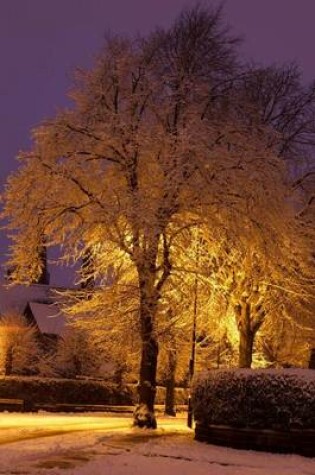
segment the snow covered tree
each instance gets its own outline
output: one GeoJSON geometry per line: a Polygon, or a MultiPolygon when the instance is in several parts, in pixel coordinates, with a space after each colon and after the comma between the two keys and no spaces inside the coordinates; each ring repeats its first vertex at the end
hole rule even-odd
{"type": "Polygon", "coordinates": [[[257,355],[256,357],[264,366],[271,367],[308,367],[308,362],[310,351],[310,344],[312,333],[314,336],[314,328],[307,326],[288,318],[280,318],[277,316],[272,316],[265,321],[257,340],[256,351],[257,355]]]}
{"type": "Polygon", "coordinates": [[[303,169],[305,165],[310,159],[315,141],[315,81],[308,85],[303,84],[301,71],[296,64],[292,63],[287,65],[260,67],[254,66],[245,71],[239,80],[239,93],[242,98],[240,102],[239,111],[247,116],[247,120],[251,125],[260,124],[270,127],[278,133],[271,137],[272,143],[277,148],[277,153],[287,161],[294,176],[299,170],[303,169]]]}
{"type": "Polygon", "coordinates": [[[60,376],[66,378],[74,378],[78,376],[84,376],[93,377],[100,376],[100,370],[102,363],[102,349],[96,346],[90,334],[81,330],[69,326],[68,330],[64,334],[58,343],[53,365],[55,372],[60,376]]]}
{"type": "Polygon", "coordinates": [[[1,372],[6,375],[31,375],[37,373],[37,368],[40,357],[40,349],[37,332],[34,327],[30,326],[22,315],[11,313],[0,317],[0,356],[1,372]]]}
{"type": "Polygon", "coordinates": [[[312,239],[314,239],[314,214],[312,184],[315,175],[314,162],[312,151],[315,141],[315,89],[314,82],[307,86],[303,85],[299,68],[294,63],[283,66],[253,67],[245,70],[227,86],[227,107],[235,108],[238,117],[242,117],[247,125],[257,130],[268,127],[273,133],[266,139],[268,144],[283,161],[287,171],[287,187],[288,197],[296,213],[294,226],[289,230],[284,229],[277,235],[279,254],[272,257],[253,245],[251,250],[239,248],[238,262],[225,267],[224,274],[230,271],[232,278],[231,296],[240,334],[239,359],[239,366],[251,366],[255,335],[269,314],[276,311],[280,320],[284,314],[288,315],[288,307],[292,307],[289,314],[294,315],[292,301],[299,309],[299,320],[309,321],[310,306],[314,304],[314,297],[312,273],[312,239]]]}
{"type": "Polygon", "coordinates": [[[163,296],[178,258],[171,240],[172,234],[201,222],[215,238],[223,235],[230,246],[239,241],[244,246],[257,248],[271,256],[276,255],[278,235],[283,236],[291,226],[291,215],[286,200],[286,171],[280,159],[269,145],[270,129],[249,126],[226,102],[225,89],[237,70],[234,41],[223,24],[220,10],[210,11],[197,7],[183,12],[168,30],[159,30],[146,38],[134,41],[123,38],[110,38],[94,69],[80,74],[73,92],[74,108],[59,113],[55,119],[44,123],[33,132],[34,144],[31,152],[20,155],[20,169],[9,178],[4,197],[4,216],[8,219],[13,241],[10,264],[14,269],[13,278],[20,282],[30,282],[39,274],[41,265],[35,252],[43,235],[47,246],[60,244],[65,262],[76,262],[88,253],[93,253],[93,276],[98,288],[82,289],[80,301],[76,300],[71,312],[97,314],[106,328],[106,302],[119,310],[112,330],[124,324],[128,334],[130,326],[136,329],[141,345],[139,371],[139,402],[134,415],[136,426],[156,428],[154,405],[159,344],[158,335],[159,318],[163,296]],[[115,253],[123,284],[108,286],[109,270],[118,266],[112,260],[115,253]],[[129,280],[124,282],[125,271],[129,280]]]}
{"type": "Polygon", "coordinates": [[[312,247],[312,240],[299,221],[293,214],[291,218],[291,227],[285,230],[278,227],[275,243],[270,242],[271,247],[275,246],[275,250],[262,248],[259,243],[252,240],[249,245],[240,238],[227,246],[225,242],[212,248],[208,246],[209,258],[204,268],[199,270],[201,278],[210,286],[208,309],[209,314],[216,314],[217,318],[212,318],[208,328],[203,332],[215,342],[219,329],[219,341],[225,341],[229,355],[230,364],[235,365],[235,348],[238,348],[238,367],[251,367],[255,340],[259,330],[266,321],[273,321],[287,319],[300,324],[312,325],[312,302],[314,302],[312,271],[313,266],[312,247]],[[235,323],[230,319],[235,319],[235,323]]]}

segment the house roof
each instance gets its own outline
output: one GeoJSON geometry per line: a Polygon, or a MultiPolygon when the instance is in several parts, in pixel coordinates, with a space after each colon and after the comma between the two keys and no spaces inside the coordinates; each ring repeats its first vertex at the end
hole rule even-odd
{"type": "Polygon", "coordinates": [[[34,302],[29,302],[29,306],[35,319],[39,329],[41,333],[60,335],[62,334],[66,321],[65,315],[61,312],[59,307],[55,304],[46,304],[34,302]]]}

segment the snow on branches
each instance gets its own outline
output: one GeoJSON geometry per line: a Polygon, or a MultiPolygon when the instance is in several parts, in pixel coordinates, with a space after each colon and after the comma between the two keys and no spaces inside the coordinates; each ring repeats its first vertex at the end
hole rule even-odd
{"type": "Polygon", "coordinates": [[[180,293],[183,288],[180,272],[195,266],[187,262],[186,253],[195,247],[196,233],[186,234],[193,229],[202,229],[205,237],[202,254],[210,256],[207,271],[204,257],[199,271],[215,290],[222,289],[225,297],[230,293],[234,266],[239,266],[234,256],[259,255],[260,270],[274,261],[278,269],[290,265],[292,254],[307,253],[307,246],[300,246],[302,239],[288,196],[288,177],[284,162],[270,143],[275,132],[269,124],[245,120],[237,101],[242,99],[237,88],[233,94],[233,79],[240,74],[236,60],[235,39],[225,30],[219,10],[210,11],[198,7],[183,12],[171,27],[135,41],[118,37],[109,38],[93,70],[80,74],[71,95],[75,105],[33,131],[34,144],[32,151],[20,155],[21,167],[9,179],[4,196],[4,212],[14,239],[10,260],[15,280],[25,282],[41,271],[37,252],[44,240],[46,246],[60,245],[63,261],[73,263],[90,256],[81,278],[87,283],[91,277],[97,285],[84,290],[72,308],[72,313],[92,312],[107,316],[101,309],[105,301],[121,316],[120,323],[136,318],[138,335],[141,342],[139,404],[151,413],[154,403],[159,333],[157,326],[163,300],[175,301],[168,292],[180,293]],[[111,279],[108,275],[108,268],[114,272],[111,279]]]}

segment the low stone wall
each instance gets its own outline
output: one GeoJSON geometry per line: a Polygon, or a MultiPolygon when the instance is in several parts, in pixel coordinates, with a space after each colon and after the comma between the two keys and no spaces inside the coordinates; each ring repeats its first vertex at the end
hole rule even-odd
{"type": "Polygon", "coordinates": [[[315,457],[315,430],[309,429],[292,429],[288,431],[281,431],[243,428],[238,428],[227,426],[217,426],[213,425],[205,426],[196,422],[195,433],[195,439],[199,441],[206,442],[211,444],[241,449],[265,451],[279,453],[294,453],[309,457],[315,457]]]}

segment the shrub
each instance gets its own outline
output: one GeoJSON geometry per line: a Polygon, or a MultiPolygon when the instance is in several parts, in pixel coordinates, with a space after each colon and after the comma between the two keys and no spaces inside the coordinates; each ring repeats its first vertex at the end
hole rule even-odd
{"type": "Polygon", "coordinates": [[[40,358],[40,350],[38,341],[36,328],[28,324],[25,318],[17,313],[10,313],[0,317],[0,373],[11,375],[25,375],[36,374],[36,367],[40,358]]]}
{"type": "Polygon", "coordinates": [[[193,404],[196,422],[203,425],[227,425],[235,427],[240,427],[266,429],[287,430],[291,428],[310,429],[315,429],[315,370],[306,370],[289,369],[285,370],[214,370],[199,376],[195,379],[193,387],[193,404]]]}

